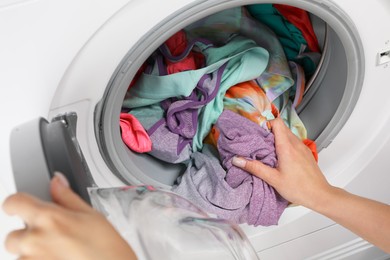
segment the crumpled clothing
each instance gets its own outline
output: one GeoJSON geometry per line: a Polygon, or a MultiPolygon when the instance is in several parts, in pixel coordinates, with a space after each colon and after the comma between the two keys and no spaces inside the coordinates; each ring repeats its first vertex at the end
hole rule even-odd
{"type": "Polygon", "coordinates": [[[265,49],[269,52],[269,60],[267,68],[262,74],[257,77],[258,84],[262,87],[270,101],[272,102],[288,90],[294,83],[283,48],[276,34],[266,26],[250,16],[246,9],[242,7],[238,7],[222,11],[195,22],[183,29],[187,32],[189,40],[200,37],[209,39],[218,44],[224,44],[232,35],[236,34],[241,35],[256,42],[257,45],[265,49]]]}
{"type": "MultiPolygon", "coordinates": [[[[158,76],[160,72],[149,74],[143,74],[138,81],[129,91],[128,98],[124,101],[123,106],[133,110],[143,109],[147,106],[161,102],[167,99],[173,98],[182,99],[182,97],[189,97],[196,87],[203,76],[216,71],[226,63],[226,67],[222,75],[220,86],[215,98],[213,99],[198,112],[198,121],[197,131],[192,141],[192,146],[194,151],[201,149],[204,137],[209,133],[210,129],[222,112],[223,108],[223,98],[228,88],[238,83],[254,79],[263,73],[267,66],[269,54],[264,48],[259,47],[252,40],[239,36],[229,38],[231,39],[224,45],[219,47],[215,47],[211,44],[206,44],[202,41],[195,41],[194,43],[202,52],[206,58],[206,67],[196,70],[186,71],[164,76],[158,76]]],[[[156,70],[161,71],[160,66],[155,66],[156,70]]],[[[142,122],[142,118],[137,118],[142,122]]]]}
{"type": "Polygon", "coordinates": [[[178,183],[172,190],[191,201],[208,212],[216,215],[221,218],[225,218],[238,223],[247,223],[251,225],[262,225],[267,226],[277,224],[280,216],[288,204],[270,185],[243,170],[232,165],[231,160],[236,155],[255,160],[259,160],[271,167],[275,167],[277,163],[273,134],[247,119],[229,110],[225,110],[217,120],[216,127],[221,134],[218,140],[218,150],[222,163],[217,158],[217,154],[213,147],[206,144],[201,152],[196,152],[191,155],[191,159],[186,172],[179,178],[178,183]]]}
{"type": "Polygon", "coordinates": [[[148,130],[148,134],[149,134],[153,144],[153,149],[148,153],[151,155],[163,161],[171,163],[184,163],[189,160],[190,156],[192,153],[192,148],[190,143],[185,141],[178,135],[170,131],[166,124],[166,120],[159,120],[153,127],[148,130]]]}
{"type": "Polygon", "coordinates": [[[182,146],[180,154],[177,154],[178,144],[181,140],[179,140],[179,136],[171,132],[167,126],[165,120],[163,120],[165,112],[159,103],[157,103],[152,105],[146,106],[141,109],[134,109],[129,112],[137,118],[147,131],[148,134],[153,144],[152,149],[149,154],[156,158],[160,159],[160,160],[172,163],[183,163],[187,161],[192,153],[192,146],[188,143],[182,146]]]}
{"type": "Polygon", "coordinates": [[[129,91],[124,102],[124,109],[131,109],[130,113],[137,117],[149,134],[153,147],[149,154],[166,162],[187,164],[187,170],[178,180],[178,184],[173,187],[173,191],[191,200],[209,212],[236,222],[254,225],[272,225],[276,223],[288,203],[267,184],[231,165],[231,158],[235,155],[261,160],[272,167],[276,166],[276,157],[273,144],[273,136],[268,127],[268,120],[280,116],[295,134],[302,139],[315,155],[315,145],[306,139],[306,130],[295,109],[302,99],[305,86],[305,75],[303,70],[298,64],[287,61],[283,48],[275,34],[266,26],[252,18],[244,8],[233,8],[200,20],[186,28],[164,44],[148,59],[148,66],[137,82],[129,91]],[[200,61],[188,59],[193,53],[202,55],[205,60],[203,66],[200,61]],[[219,156],[213,147],[207,144],[212,144],[219,150],[219,156]],[[183,67],[175,66],[184,60],[183,67]],[[237,143],[230,143],[231,135],[237,143]],[[197,69],[189,69],[196,63],[197,69]],[[246,138],[255,132],[257,136],[246,138]],[[239,117],[239,121],[232,121],[235,117],[239,117]],[[175,41],[172,48],[170,41],[175,41]],[[185,43],[186,34],[189,41],[185,43]],[[218,159],[220,155],[222,164],[218,159]]]}
{"type": "Polygon", "coordinates": [[[287,91],[277,100],[275,100],[280,102],[275,106],[279,107],[280,116],[293,133],[302,140],[307,139],[307,131],[297,112],[296,111],[296,107],[301,103],[306,85],[304,72],[301,66],[298,64],[290,61],[289,64],[294,79],[294,84],[292,88],[287,91]]]}
{"type": "MultiPolygon", "coordinates": [[[[247,6],[247,8],[250,14],[259,21],[267,26],[274,32],[275,32],[282,45],[288,60],[297,62],[304,68],[305,74],[308,77],[314,73],[321,56],[319,53],[318,48],[310,46],[315,49],[307,49],[308,44],[302,33],[294,24],[289,22],[278,10],[281,9],[291,19],[292,17],[282,5],[278,5],[277,9],[273,4],[256,4],[247,6]],[[310,55],[306,54],[310,51],[310,55]]],[[[316,37],[313,30],[306,29],[305,32],[312,31],[311,38],[316,37]]],[[[309,19],[304,21],[310,23],[305,25],[312,27],[309,19]]],[[[303,9],[300,14],[303,18],[303,13],[303,9]]],[[[306,18],[308,16],[306,12],[306,18]]],[[[317,45],[318,47],[318,40],[317,45]]]]}
{"type": "MultiPolygon", "coordinates": [[[[224,109],[232,111],[246,118],[262,127],[268,131],[270,131],[270,127],[269,120],[279,117],[279,112],[275,105],[269,101],[264,92],[254,81],[249,81],[247,82],[240,83],[230,88],[226,93],[224,100],[224,109]]],[[[295,91],[296,95],[291,105],[293,112],[286,110],[283,113],[284,118],[289,116],[288,111],[290,114],[295,112],[295,107],[301,102],[303,94],[303,89],[305,84],[302,73],[302,69],[296,63],[290,63],[291,67],[296,79],[297,90],[295,91]],[[296,74],[302,74],[299,76],[296,74]]],[[[309,139],[306,139],[305,129],[300,129],[299,127],[301,123],[300,121],[295,123],[295,125],[293,120],[289,126],[292,131],[297,133],[296,135],[301,135],[303,143],[312,151],[314,157],[318,162],[318,155],[315,142],[309,139]]],[[[205,138],[204,143],[210,144],[217,148],[217,141],[220,134],[217,128],[214,125],[210,132],[205,138]]]]}
{"type": "Polygon", "coordinates": [[[277,4],[272,4],[284,17],[286,19],[298,29],[299,29],[307,43],[309,49],[313,52],[320,52],[319,44],[307,11],[293,6],[277,4]]]}
{"type": "Polygon", "coordinates": [[[141,124],[137,119],[137,118],[130,114],[124,113],[120,113],[120,123],[121,135],[124,142],[130,149],[136,152],[140,153],[144,153],[148,152],[152,150],[152,142],[145,130],[141,124]]]}
{"type": "Polygon", "coordinates": [[[164,59],[166,66],[167,74],[171,74],[180,72],[188,70],[194,70],[199,68],[204,67],[205,59],[203,55],[199,52],[196,52],[191,49],[188,54],[181,57],[186,51],[188,44],[187,38],[185,32],[182,30],[176,33],[169,38],[160,48],[165,50],[162,50],[170,54],[168,55],[164,55],[164,59]]]}
{"type": "Polygon", "coordinates": [[[240,83],[230,88],[226,93],[224,100],[224,109],[232,111],[239,114],[263,127],[264,129],[268,130],[270,127],[267,121],[274,119],[279,116],[279,112],[277,107],[272,103],[270,102],[262,88],[254,81],[248,81],[246,82],[240,83]]]}
{"type": "Polygon", "coordinates": [[[261,46],[269,51],[269,63],[266,69],[256,80],[257,84],[263,89],[267,97],[279,111],[281,117],[289,128],[302,140],[307,139],[307,133],[303,123],[294,109],[301,102],[305,88],[305,72],[300,65],[294,62],[288,62],[281,44],[276,34],[265,25],[250,16],[245,8],[237,7],[214,14],[198,21],[183,29],[187,32],[189,40],[199,37],[204,37],[221,44],[227,41],[232,34],[238,34],[253,39],[257,45],[261,46]]]}
{"type": "MultiPolygon", "coordinates": [[[[265,93],[255,81],[246,81],[248,82],[243,82],[229,88],[224,98],[224,109],[234,112],[246,118],[264,128],[265,130],[270,131],[269,121],[279,116],[279,112],[275,105],[270,102],[265,93]]],[[[219,132],[214,125],[204,140],[204,143],[212,144],[215,147],[217,147],[217,141],[219,136],[219,132]]]]}
{"type": "Polygon", "coordinates": [[[204,75],[197,84],[196,89],[192,92],[190,96],[183,99],[168,99],[161,102],[161,106],[165,112],[165,116],[148,129],[148,133],[154,141],[154,147],[150,154],[164,161],[174,163],[179,163],[187,161],[190,157],[192,140],[197,131],[198,121],[198,111],[214,99],[218,92],[220,87],[222,76],[227,64],[223,64],[217,71],[204,75]]]}

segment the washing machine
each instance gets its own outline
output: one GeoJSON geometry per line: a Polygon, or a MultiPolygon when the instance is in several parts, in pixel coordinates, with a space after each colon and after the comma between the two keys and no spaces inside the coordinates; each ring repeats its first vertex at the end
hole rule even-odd
{"type": "MultiPolygon", "coordinates": [[[[350,0],[278,0],[274,1],[218,0],[172,0],[168,1],[140,0],[91,1],[5,0],[0,3],[0,31],[2,36],[0,52],[0,82],[3,92],[1,107],[2,128],[1,132],[2,184],[9,193],[15,190],[9,145],[10,133],[28,121],[33,130],[43,126],[53,129],[60,123],[63,133],[53,134],[53,140],[68,136],[67,142],[79,143],[80,150],[76,148],[75,153],[83,157],[78,167],[89,170],[89,176],[76,176],[75,182],[83,184],[92,183],[99,187],[147,184],[169,189],[180,174],[180,167],[168,165],[131,151],[125,146],[121,138],[118,124],[123,100],[130,82],[146,59],[166,40],[177,31],[205,17],[227,9],[250,4],[275,3],[295,6],[309,12],[323,51],[320,63],[300,106],[298,112],[308,131],[310,138],[316,141],[319,153],[319,165],[330,183],[356,194],[390,204],[389,175],[390,161],[387,157],[390,152],[390,103],[386,100],[390,92],[390,2],[386,0],[358,2],[350,0]]],[[[389,259],[388,255],[329,219],[301,206],[296,206],[285,209],[277,225],[268,227],[241,226],[260,259],[389,259]]],[[[42,145],[39,140],[27,138],[18,140],[24,146],[26,162],[44,160],[29,144],[42,145]]],[[[36,169],[44,169],[47,165],[36,163],[36,169]]],[[[42,185],[32,182],[28,186],[42,185]]]]}

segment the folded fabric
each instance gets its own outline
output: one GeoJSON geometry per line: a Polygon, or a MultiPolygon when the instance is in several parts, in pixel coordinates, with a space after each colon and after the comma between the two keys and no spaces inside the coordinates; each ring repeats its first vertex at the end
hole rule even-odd
{"type": "Polygon", "coordinates": [[[173,187],[173,191],[193,202],[210,213],[215,214],[219,217],[228,219],[238,223],[247,223],[251,225],[275,225],[288,204],[273,188],[258,178],[232,165],[231,160],[236,155],[255,160],[259,160],[272,167],[276,166],[277,162],[274,144],[274,138],[273,134],[247,119],[229,110],[225,110],[217,120],[216,127],[220,133],[217,146],[223,164],[217,159],[218,155],[212,146],[206,144],[201,152],[196,152],[191,155],[191,159],[186,172],[178,179],[178,185],[173,187]]]}
{"type": "Polygon", "coordinates": [[[120,123],[121,135],[124,142],[130,149],[134,151],[139,153],[143,153],[151,151],[152,147],[152,142],[145,130],[141,124],[133,115],[125,113],[120,113],[120,123]]]}

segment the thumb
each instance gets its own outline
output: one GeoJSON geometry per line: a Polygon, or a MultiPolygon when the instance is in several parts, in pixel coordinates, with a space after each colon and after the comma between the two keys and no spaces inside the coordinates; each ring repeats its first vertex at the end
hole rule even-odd
{"type": "Polygon", "coordinates": [[[264,164],[260,161],[254,160],[248,160],[244,158],[240,157],[233,157],[232,164],[254,175],[268,183],[270,185],[274,187],[276,185],[277,177],[279,173],[278,171],[271,167],[264,164]]]}
{"type": "Polygon", "coordinates": [[[50,189],[52,198],[55,203],[68,209],[79,211],[86,211],[90,210],[90,206],[85,202],[75,193],[71,189],[68,181],[63,174],[59,172],[55,172],[50,184],[50,189]]]}

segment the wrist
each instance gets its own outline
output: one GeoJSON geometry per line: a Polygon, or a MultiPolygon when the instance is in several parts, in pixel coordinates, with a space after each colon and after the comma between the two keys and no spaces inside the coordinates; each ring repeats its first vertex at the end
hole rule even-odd
{"type": "Polygon", "coordinates": [[[326,186],[325,186],[320,189],[315,190],[310,197],[310,198],[304,206],[317,212],[322,214],[326,214],[330,208],[331,210],[334,205],[333,205],[338,199],[338,198],[343,191],[343,190],[337,187],[335,187],[327,183],[326,186]]]}

